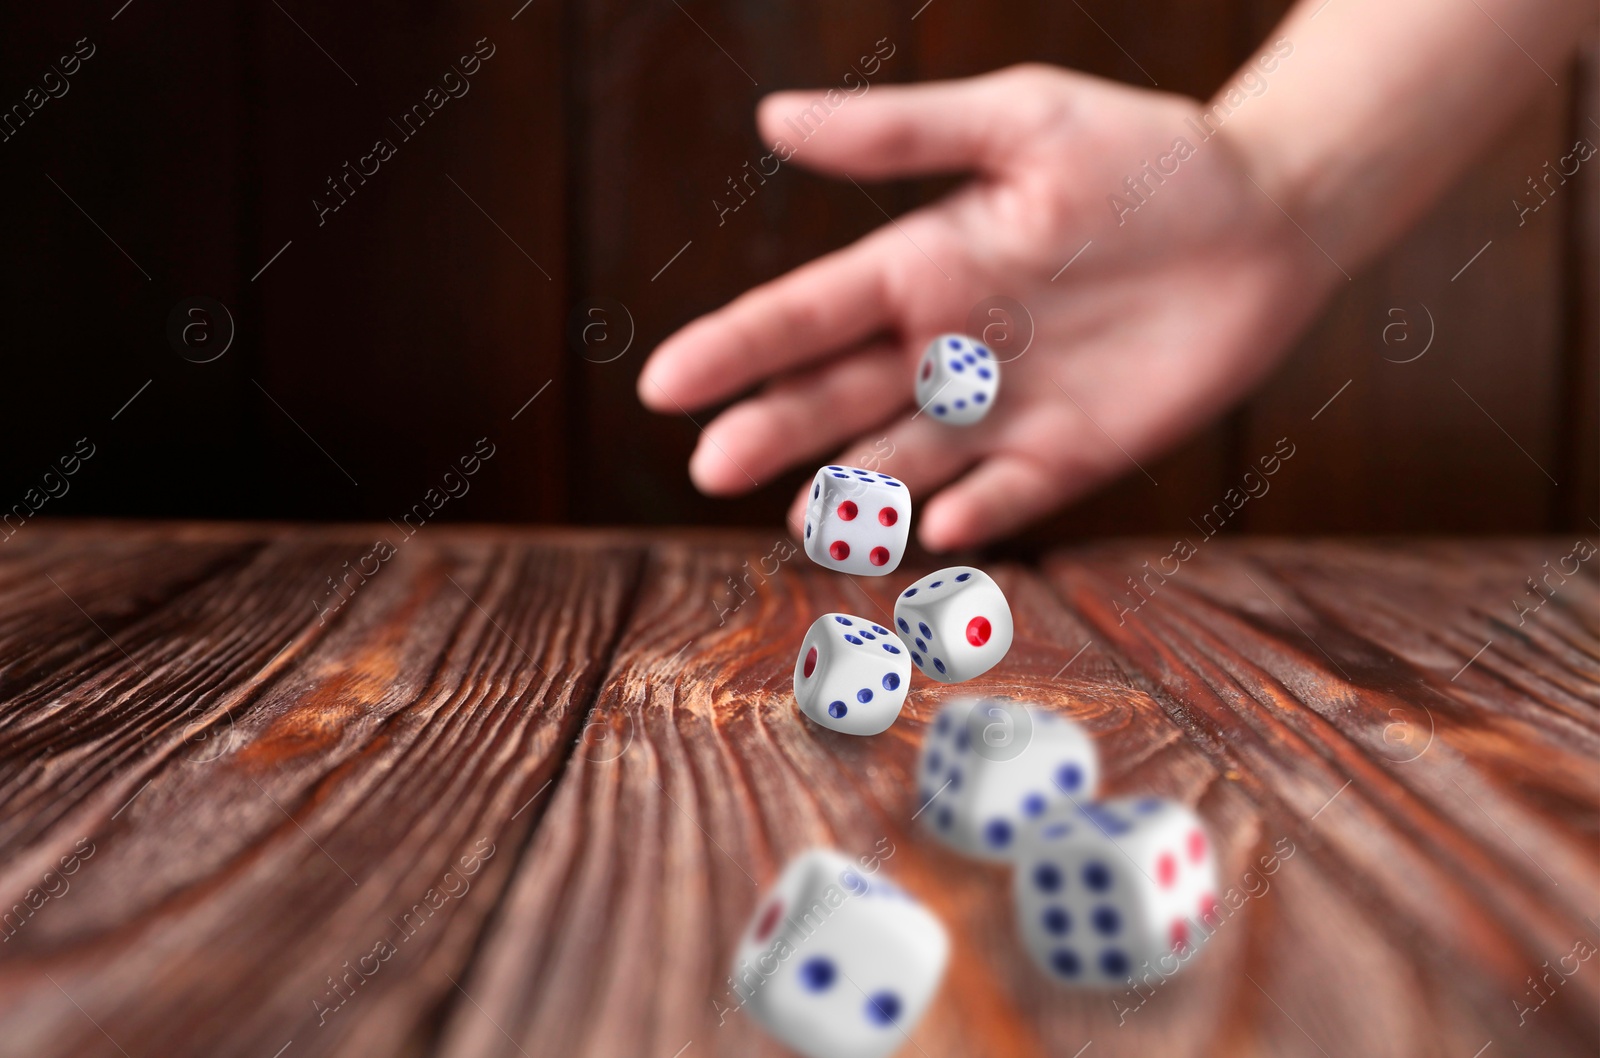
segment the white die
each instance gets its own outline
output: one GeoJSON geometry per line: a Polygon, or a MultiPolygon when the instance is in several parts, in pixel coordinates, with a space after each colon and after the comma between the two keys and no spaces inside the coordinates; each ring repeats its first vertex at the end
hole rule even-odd
{"type": "Polygon", "coordinates": [[[1156,798],[1122,798],[1078,806],[1063,802],[1053,807],[1023,835],[1012,884],[1020,934],[1033,957],[1052,978],[1065,983],[1104,987],[1120,986],[1166,956],[1185,962],[1206,938],[1205,919],[1215,926],[1217,873],[1211,843],[1199,818],[1184,805],[1156,798]]]}
{"type": "Polygon", "coordinates": [[[898,566],[906,550],[911,516],[911,497],[903,483],[889,475],[846,466],[831,465],[821,468],[814,477],[807,505],[804,538],[804,550],[813,561],[828,568],[850,574],[876,576],[888,574],[898,566]]]}
{"type": "Polygon", "coordinates": [[[980,676],[1004,658],[1014,637],[1011,610],[998,585],[988,575],[972,567],[959,566],[942,569],[919,580],[899,594],[895,608],[895,628],[910,649],[912,662],[927,676],[944,683],[962,682],[980,676]]]}
{"type": "Polygon", "coordinates": [[[988,348],[975,340],[955,333],[937,336],[930,342],[917,369],[915,393],[918,406],[937,420],[956,425],[971,425],[983,419],[996,398],[999,382],[999,365],[988,348]]]}
{"type": "Polygon", "coordinates": [[[869,875],[834,850],[813,849],[795,858],[761,901],[741,941],[733,966],[732,983],[740,1002],[773,1035],[808,1058],[882,1058],[901,1048],[938,989],[950,953],[947,933],[936,917],[878,874],[869,875]]]}
{"type": "Polygon", "coordinates": [[[801,711],[818,724],[843,733],[873,736],[887,729],[898,716],[910,686],[911,663],[903,644],[889,629],[854,615],[830,613],[817,618],[808,630],[798,653],[794,674],[794,694],[801,711]]]}
{"type": "Polygon", "coordinates": [[[1097,790],[1100,770],[1093,742],[1078,724],[1046,711],[1003,699],[959,699],[945,706],[925,734],[918,771],[920,819],[941,839],[975,858],[1011,860],[1029,822],[1042,816],[1055,803],[1071,799],[1086,804],[1097,790]]]}

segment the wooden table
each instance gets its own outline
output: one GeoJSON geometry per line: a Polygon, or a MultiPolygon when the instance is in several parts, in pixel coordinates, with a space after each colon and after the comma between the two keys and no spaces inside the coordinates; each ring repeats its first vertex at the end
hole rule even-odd
{"type": "Polygon", "coordinates": [[[772,536],[426,528],[407,540],[393,528],[30,523],[0,547],[0,899],[12,908],[0,936],[0,1053],[32,1056],[595,1055],[662,1058],[779,1053],[743,1013],[718,1024],[730,952],[759,892],[790,855],[814,844],[888,853],[883,869],[931,906],[953,932],[952,968],[905,1055],[1359,1055],[1594,1054],[1600,994],[1597,797],[1600,792],[1600,556],[1577,562],[1569,539],[1398,542],[1207,540],[1173,572],[1171,540],[1133,540],[1064,549],[1034,566],[990,565],[1014,606],[1018,637],[1005,663],[966,687],[916,683],[898,724],[873,739],[834,735],[797,716],[789,680],[801,630],[825,609],[887,615],[895,588],[932,567],[855,580],[818,569],[772,536]],[[1005,871],[959,858],[914,830],[913,762],[924,723],[944,696],[980,689],[1032,698],[1081,720],[1097,737],[1111,790],[1180,797],[1209,821],[1236,904],[1194,966],[1137,994],[1062,991],[1032,969],[1013,931],[1005,871]],[[1526,583],[1564,562],[1578,574],[1544,581],[1540,608],[1526,583]],[[1291,849],[1268,876],[1259,859],[1291,849]]]}

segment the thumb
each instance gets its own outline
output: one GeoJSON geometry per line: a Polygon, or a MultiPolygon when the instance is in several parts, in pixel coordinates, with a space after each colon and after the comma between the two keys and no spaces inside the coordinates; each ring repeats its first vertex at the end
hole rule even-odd
{"type": "Polygon", "coordinates": [[[907,85],[864,86],[859,92],[840,89],[776,92],[763,99],[757,112],[761,137],[774,145],[777,156],[817,170],[873,178],[995,169],[1003,159],[1012,116],[1018,109],[1018,94],[1029,90],[1004,71],[974,78],[907,85]]]}

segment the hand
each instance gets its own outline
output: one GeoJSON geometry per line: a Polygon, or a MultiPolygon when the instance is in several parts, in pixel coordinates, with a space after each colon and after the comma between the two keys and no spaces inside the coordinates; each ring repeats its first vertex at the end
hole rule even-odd
{"type": "MultiPolygon", "coordinates": [[[[921,542],[932,551],[975,545],[1003,535],[1149,459],[1222,411],[1263,377],[1342,276],[1261,190],[1271,182],[1249,172],[1225,130],[1206,139],[1184,120],[1201,114],[1198,102],[1032,64],[962,81],[875,87],[832,113],[790,161],[859,180],[969,170],[975,178],[944,199],[752,291],[675,333],[654,352],[638,381],[641,400],[655,410],[687,412],[760,388],[709,423],[690,462],[691,477],[706,494],[738,493],[801,461],[855,463],[851,451],[893,451],[877,468],[903,479],[918,499],[921,542]],[[1037,332],[1026,354],[1003,365],[996,405],[976,427],[952,427],[915,413],[912,374],[925,344],[938,332],[965,331],[970,310],[996,293],[1016,298],[1030,311],[1037,332]],[[1137,210],[1115,207],[1108,196],[1139,204],[1124,183],[1130,175],[1152,187],[1137,210]],[[1172,175],[1143,176],[1147,159],[1172,175]],[[1089,241],[1093,243],[1062,273],[1062,266],[1089,241]],[[823,455],[854,439],[838,457],[823,455]]],[[[758,124],[769,142],[794,135],[782,122],[813,102],[805,93],[779,93],[762,101],[758,124]]],[[[789,511],[797,533],[804,507],[804,491],[789,511]]]]}

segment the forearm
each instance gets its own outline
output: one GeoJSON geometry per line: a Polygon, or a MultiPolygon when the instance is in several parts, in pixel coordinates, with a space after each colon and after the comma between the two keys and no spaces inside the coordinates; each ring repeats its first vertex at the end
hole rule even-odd
{"type": "MultiPolygon", "coordinates": [[[[1595,0],[1302,0],[1267,39],[1288,41],[1293,50],[1267,78],[1264,92],[1229,110],[1219,132],[1243,154],[1254,179],[1328,254],[1351,271],[1402,232],[1540,91],[1554,91],[1581,36],[1594,26],[1595,0]]],[[[1224,105],[1237,77],[1212,102],[1224,105]]]]}

